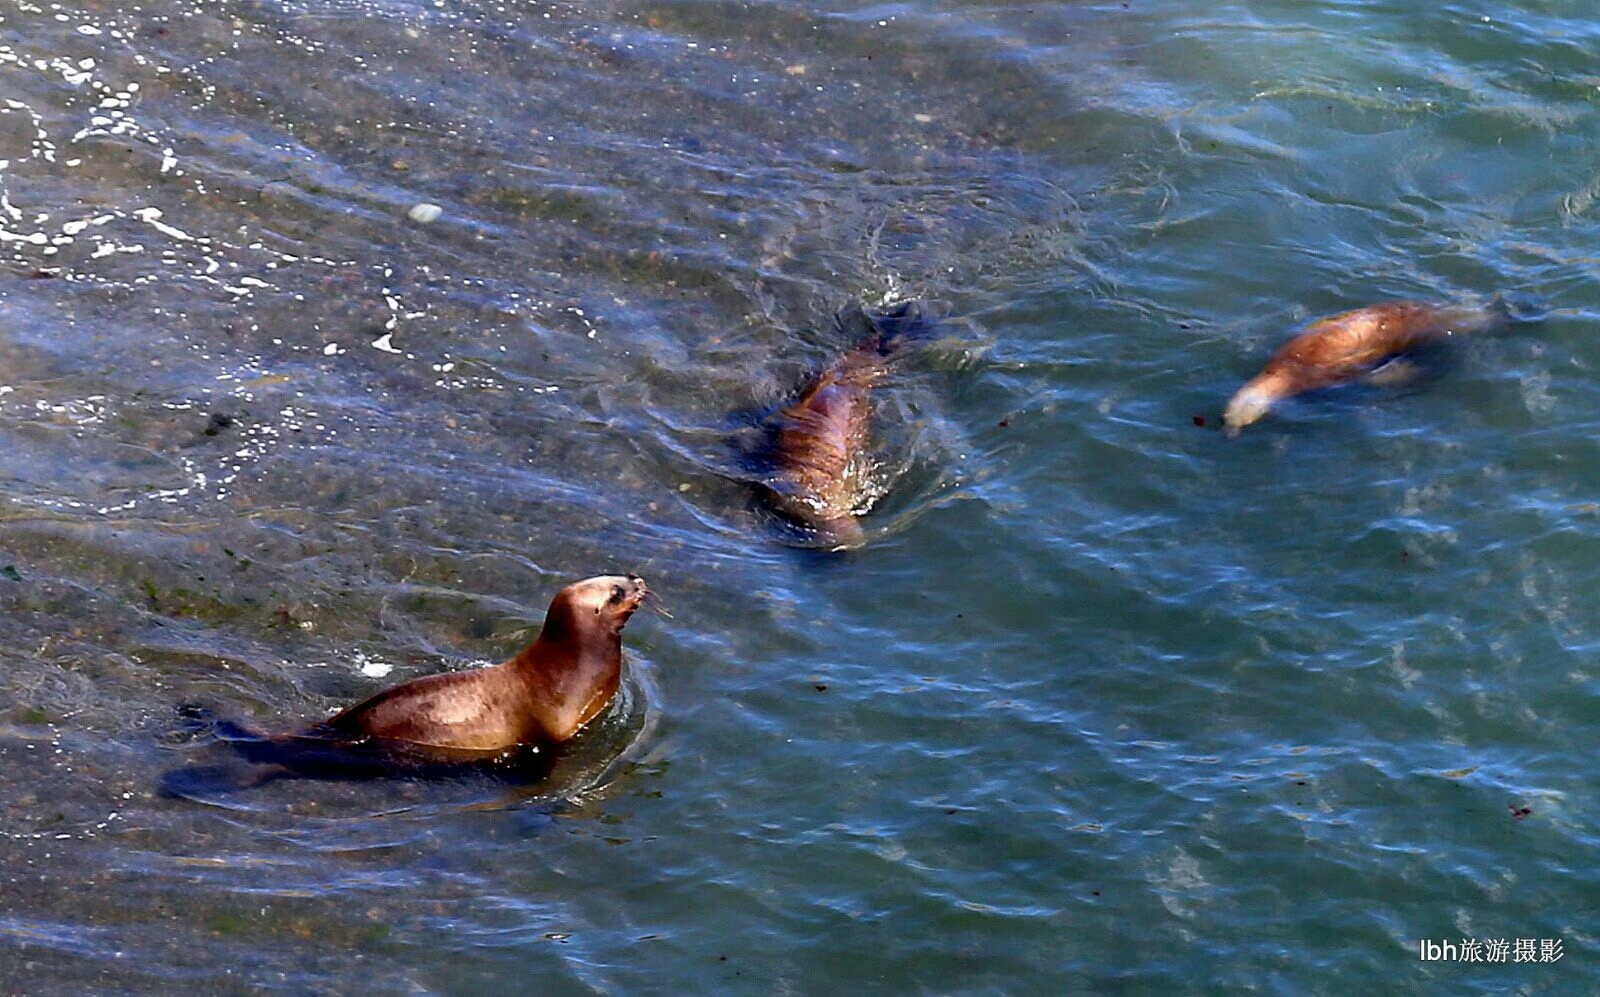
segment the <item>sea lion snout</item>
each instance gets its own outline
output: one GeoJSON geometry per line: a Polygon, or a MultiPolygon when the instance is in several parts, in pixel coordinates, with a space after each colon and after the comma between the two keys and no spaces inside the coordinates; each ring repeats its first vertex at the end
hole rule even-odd
{"type": "Polygon", "coordinates": [[[649,594],[649,590],[642,577],[630,574],[625,576],[627,584],[614,586],[612,595],[609,600],[619,605],[625,605],[629,615],[633,613],[649,594]]]}
{"type": "Polygon", "coordinates": [[[629,611],[635,610],[652,594],[641,576],[631,573],[625,576],[631,586],[631,591],[625,593],[624,598],[632,600],[632,605],[629,611]]]}
{"type": "Polygon", "coordinates": [[[568,602],[573,609],[592,616],[610,618],[618,631],[633,614],[648,594],[648,588],[642,577],[633,574],[596,576],[574,583],[563,590],[557,599],[568,602]]]}
{"type": "Polygon", "coordinates": [[[1279,397],[1277,393],[1255,382],[1251,382],[1235,394],[1228,403],[1223,419],[1229,437],[1237,436],[1243,428],[1260,420],[1279,397]]]}

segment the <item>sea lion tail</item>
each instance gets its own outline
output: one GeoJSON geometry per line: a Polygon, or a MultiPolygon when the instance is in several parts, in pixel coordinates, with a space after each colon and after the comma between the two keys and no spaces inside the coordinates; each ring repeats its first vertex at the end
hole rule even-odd
{"type": "Polygon", "coordinates": [[[214,709],[201,703],[187,702],[181,704],[176,708],[177,724],[163,734],[163,739],[170,743],[180,743],[192,741],[208,736],[213,736],[218,715],[214,709]]]}
{"type": "Polygon", "coordinates": [[[880,350],[884,352],[892,351],[908,340],[928,337],[932,327],[932,321],[923,302],[917,299],[907,299],[870,312],[869,317],[879,336],[880,350]]]}
{"type": "Polygon", "coordinates": [[[870,350],[886,357],[909,340],[927,337],[933,324],[925,305],[920,299],[906,299],[881,306],[869,307],[858,303],[848,307],[838,315],[838,325],[857,345],[859,349],[870,350]]]}
{"type": "Polygon", "coordinates": [[[1516,292],[1497,292],[1486,308],[1499,323],[1531,323],[1543,320],[1551,312],[1548,303],[1537,296],[1516,292]]]}
{"type": "Polygon", "coordinates": [[[268,735],[248,728],[220,714],[216,709],[204,704],[188,702],[180,704],[177,708],[178,724],[163,735],[166,741],[173,744],[201,741],[217,741],[232,744],[270,740],[268,735]]]}

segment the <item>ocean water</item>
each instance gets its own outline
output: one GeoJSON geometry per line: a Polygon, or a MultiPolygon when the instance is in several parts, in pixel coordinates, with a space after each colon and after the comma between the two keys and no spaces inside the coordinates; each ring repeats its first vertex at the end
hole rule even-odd
{"type": "Polygon", "coordinates": [[[1419,5],[1390,0],[1032,4],[277,2],[0,3],[0,982],[8,992],[544,993],[1595,992],[1600,622],[1600,282],[1600,30],[1588,5],[1567,0],[1419,5]],[[629,623],[624,693],[541,784],[291,781],[163,796],[163,777],[226,757],[181,723],[186,703],[286,730],[399,680],[498,660],[518,649],[566,582],[613,570],[643,574],[668,612],[629,623]],[[742,440],[848,346],[835,315],[909,298],[940,316],[876,394],[880,500],[858,551],[816,550],[760,506],[742,440]],[[1539,300],[1544,320],[1452,345],[1422,382],[1307,394],[1231,440],[1219,430],[1223,403],[1288,334],[1313,317],[1394,298],[1481,302],[1502,291],[1539,300]]]}

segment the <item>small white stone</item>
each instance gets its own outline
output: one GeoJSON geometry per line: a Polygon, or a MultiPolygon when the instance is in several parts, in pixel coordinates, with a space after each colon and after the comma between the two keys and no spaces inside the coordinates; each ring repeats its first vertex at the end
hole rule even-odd
{"type": "Polygon", "coordinates": [[[439,205],[426,202],[422,202],[413,206],[408,213],[409,218],[419,224],[429,224],[441,217],[443,209],[439,205]]]}

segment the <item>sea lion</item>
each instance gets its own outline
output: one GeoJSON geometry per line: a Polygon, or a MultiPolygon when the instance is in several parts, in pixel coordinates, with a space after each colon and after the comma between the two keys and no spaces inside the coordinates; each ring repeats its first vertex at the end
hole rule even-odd
{"type": "Polygon", "coordinates": [[[874,438],[872,390],[889,374],[888,357],[909,337],[926,330],[927,321],[920,303],[910,300],[875,312],[857,307],[841,315],[840,327],[854,326],[859,337],[847,353],[808,382],[795,401],[766,420],[765,462],[769,467],[760,484],[772,507],[810,532],[832,550],[858,547],[866,540],[858,518],[869,510],[887,489],[869,449],[874,438]]]}
{"type": "Polygon", "coordinates": [[[1340,384],[1371,374],[1397,358],[1449,337],[1485,331],[1514,318],[1523,319],[1502,296],[1498,296],[1486,307],[1400,301],[1365,307],[1316,320],[1284,344],[1272,357],[1259,374],[1232,395],[1223,418],[1229,436],[1260,419],[1278,401],[1306,391],[1340,384]]]}
{"type": "Polygon", "coordinates": [[[268,736],[225,722],[218,724],[219,736],[250,761],[276,765],[301,775],[362,776],[404,771],[425,772],[489,766],[519,767],[549,758],[551,748],[568,740],[603,710],[619,687],[621,672],[621,630],[648,594],[644,581],[636,575],[592,577],[564,587],[552,600],[538,638],[520,653],[498,665],[468,671],[427,676],[394,686],[300,732],[268,736]]]}

